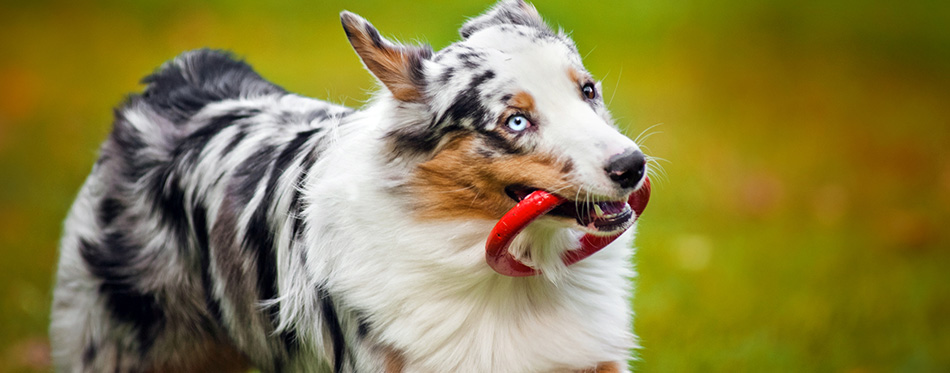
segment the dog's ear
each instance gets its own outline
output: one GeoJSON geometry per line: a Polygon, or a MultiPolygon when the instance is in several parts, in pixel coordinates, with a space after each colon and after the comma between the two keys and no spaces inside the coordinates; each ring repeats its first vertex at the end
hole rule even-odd
{"type": "Polygon", "coordinates": [[[423,67],[424,61],[432,56],[433,50],[427,46],[404,46],[389,41],[382,37],[379,33],[368,21],[357,15],[344,10],[341,14],[341,19],[344,30],[352,46],[361,59],[366,68],[384,84],[396,99],[406,102],[421,102],[424,96],[425,82],[423,67]]]}
{"type": "Polygon", "coordinates": [[[522,0],[501,0],[493,7],[481,15],[467,21],[459,31],[462,37],[466,39],[476,32],[491,26],[508,24],[526,26],[550,31],[550,29],[541,17],[534,6],[522,0]]]}

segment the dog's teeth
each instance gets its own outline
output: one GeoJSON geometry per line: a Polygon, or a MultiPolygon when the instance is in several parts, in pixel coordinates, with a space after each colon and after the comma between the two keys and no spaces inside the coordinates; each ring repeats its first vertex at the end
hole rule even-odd
{"type": "Polygon", "coordinates": [[[593,207],[595,211],[597,217],[602,217],[604,216],[604,212],[600,206],[596,204],[594,204],[593,207]]]}

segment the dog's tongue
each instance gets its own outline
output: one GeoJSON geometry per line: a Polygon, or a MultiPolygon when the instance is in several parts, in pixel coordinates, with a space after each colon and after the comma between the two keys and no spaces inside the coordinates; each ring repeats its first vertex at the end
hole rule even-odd
{"type": "MultiPolygon", "coordinates": [[[[493,228],[486,244],[486,261],[497,272],[504,275],[515,277],[522,277],[536,275],[538,271],[522,263],[513,257],[508,248],[514,239],[526,226],[539,217],[547,213],[568,200],[562,197],[543,191],[539,190],[531,193],[505,214],[493,228]]],[[[588,234],[581,238],[579,249],[568,251],[562,259],[565,265],[570,265],[587,257],[598,251],[618,238],[626,229],[609,236],[599,236],[588,234]]],[[[639,217],[649,201],[651,190],[650,179],[646,178],[642,187],[632,194],[627,202],[635,214],[634,220],[639,217]]]]}

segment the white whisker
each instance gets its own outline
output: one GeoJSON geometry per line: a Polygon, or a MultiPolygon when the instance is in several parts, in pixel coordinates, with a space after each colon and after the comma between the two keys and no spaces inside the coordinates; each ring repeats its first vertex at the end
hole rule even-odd
{"type": "Polygon", "coordinates": [[[644,134],[656,127],[661,125],[664,123],[657,123],[644,129],[634,140],[637,144],[639,144],[644,141],[649,137],[656,133],[663,133],[661,132],[655,132],[648,134],[644,138],[644,134]]]}

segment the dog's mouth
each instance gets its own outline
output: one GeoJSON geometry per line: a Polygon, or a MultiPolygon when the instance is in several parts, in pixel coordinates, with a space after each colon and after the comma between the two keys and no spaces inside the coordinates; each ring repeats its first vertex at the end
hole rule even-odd
{"type": "Polygon", "coordinates": [[[644,178],[642,185],[628,197],[627,201],[582,202],[571,200],[544,190],[518,185],[513,185],[505,188],[506,193],[517,202],[495,225],[489,235],[486,245],[486,260],[491,268],[503,275],[517,277],[530,276],[540,273],[537,269],[528,266],[516,259],[508,249],[515,238],[522,230],[538,217],[545,216],[562,219],[573,219],[587,233],[580,239],[578,249],[566,252],[562,257],[563,263],[568,266],[590,256],[608,245],[623,234],[626,229],[633,225],[649,201],[652,188],[649,178],[644,178]]]}
{"type": "MultiPolygon", "coordinates": [[[[605,201],[578,201],[568,199],[544,215],[550,217],[572,219],[586,232],[601,235],[606,235],[624,231],[635,221],[634,212],[627,200],[605,201]]],[[[510,185],[504,189],[507,195],[516,202],[521,202],[530,194],[541,189],[529,187],[522,185],[510,185]]]]}

